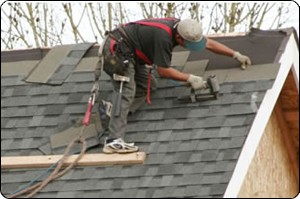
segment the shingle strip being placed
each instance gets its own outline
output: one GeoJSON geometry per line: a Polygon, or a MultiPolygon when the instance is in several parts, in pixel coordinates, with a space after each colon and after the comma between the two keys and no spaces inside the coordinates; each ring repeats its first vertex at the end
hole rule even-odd
{"type": "Polygon", "coordinates": [[[58,85],[62,84],[73,71],[83,56],[86,52],[94,43],[84,43],[82,44],[66,45],[53,47],[41,61],[33,70],[25,80],[26,82],[39,83],[51,84],[58,85]]]}
{"type": "Polygon", "coordinates": [[[208,64],[209,60],[200,60],[198,61],[191,61],[187,62],[183,70],[183,72],[192,74],[194,75],[203,76],[204,73],[208,64]]]}

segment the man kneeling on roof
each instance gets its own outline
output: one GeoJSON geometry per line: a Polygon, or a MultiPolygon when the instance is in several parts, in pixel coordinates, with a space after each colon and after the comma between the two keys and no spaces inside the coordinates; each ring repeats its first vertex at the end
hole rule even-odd
{"type": "Polygon", "coordinates": [[[233,58],[241,63],[241,68],[244,69],[251,64],[250,58],[218,42],[206,37],[202,35],[202,24],[196,21],[189,19],[182,20],[174,18],[164,18],[162,19],[147,19],[129,23],[106,33],[106,37],[103,42],[99,50],[100,59],[95,72],[95,83],[92,89],[92,93],[98,91],[99,87],[99,79],[101,68],[110,76],[114,89],[114,93],[120,95],[121,104],[118,107],[117,100],[113,100],[114,104],[112,110],[113,113],[118,109],[119,114],[112,114],[109,123],[108,127],[109,135],[106,139],[103,150],[104,153],[128,153],[138,151],[138,147],[131,143],[126,143],[124,140],[128,114],[131,106],[135,98],[143,96],[147,96],[147,102],[150,103],[150,85],[152,91],[156,89],[157,82],[154,76],[150,73],[152,69],[156,69],[158,73],[161,77],[179,81],[184,81],[189,83],[194,90],[208,87],[206,83],[201,76],[197,76],[179,71],[171,67],[171,61],[172,51],[175,46],[179,45],[191,51],[200,51],[206,48],[214,53],[228,56],[233,58]]]}

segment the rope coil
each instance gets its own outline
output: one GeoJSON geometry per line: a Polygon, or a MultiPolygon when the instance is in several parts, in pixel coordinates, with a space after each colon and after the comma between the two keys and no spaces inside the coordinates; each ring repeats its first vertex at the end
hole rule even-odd
{"type": "MultiPolygon", "coordinates": [[[[83,125],[81,129],[80,134],[73,140],[69,143],[62,157],[58,162],[51,166],[51,167],[55,167],[54,171],[45,179],[42,181],[19,191],[17,191],[17,193],[10,194],[8,198],[15,198],[30,192],[25,198],[31,198],[41,190],[49,183],[54,180],[64,175],[65,174],[74,167],[83,156],[85,153],[87,148],[87,144],[84,136],[83,135],[85,128],[89,125],[91,114],[92,108],[95,102],[95,100],[96,96],[94,92],[89,99],[89,102],[88,107],[83,120],[83,125]],[[75,143],[79,143],[82,145],[80,154],[77,157],[73,162],[61,171],[60,171],[64,165],[65,161],[70,155],[71,154],[69,154],[75,143]]],[[[28,183],[32,185],[32,182],[28,183]]]]}

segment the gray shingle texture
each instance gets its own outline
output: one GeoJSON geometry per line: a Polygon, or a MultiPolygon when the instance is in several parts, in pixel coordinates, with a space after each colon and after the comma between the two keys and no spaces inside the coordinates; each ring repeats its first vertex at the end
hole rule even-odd
{"type": "MultiPolygon", "coordinates": [[[[134,141],[141,149],[147,153],[145,164],[130,166],[121,165],[97,167],[76,167],[67,174],[51,183],[36,196],[39,197],[66,197],[77,198],[100,197],[212,197],[222,197],[225,191],[250,128],[256,114],[251,107],[251,95],[256,92],[256,104],[259,109],[266,91],[272,87],[275,77],[270,79],[247,81],[223,82],[220,86],[221,97],[217,100],[192,103],[181,103],[176,99],[180,95],[189,94],[189,89],[182,84],[158,78],[160,82],[158,90],[152,94],[152,104],[148,107],[145,103],[133,114],[128,117],[127,133],[125,139],[134,141]]],[[[1,156],[32,154],[43,154],[50,150],[50,137],[74,125],[83,118],[94,77],[93,71],[82,71],[72,72],[73,69],[68,68],[65,74],[69,74],[68,79],[64,74],[60,79],[64,79],[62,85],[56,86],[50,85],[30,84],[23,81],[24,76],[1,76],[1,156]]],[[[43,169],[28,170],[1,170],[1,192],[6,196],[34,178],[41,173],[43,169]]],[[[100,92],[101,98],[109,100],[112,88],[107,75],[103,73],[100,84],[100,92]]],[[[77,50],[69,54],[71,60],[81,55],[79,45],[77,50]]],[[[101,149],[99,146],[92,149],[87,153],[99,153],[101,149]]],[[[95,114],[97,105],[96,103],[92,113],[95,114]]]]}

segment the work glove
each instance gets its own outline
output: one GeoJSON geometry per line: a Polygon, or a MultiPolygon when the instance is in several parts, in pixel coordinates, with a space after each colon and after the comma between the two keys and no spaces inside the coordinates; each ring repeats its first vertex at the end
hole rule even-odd
{"type": "Polygon", "coordinates": [[[187,82],[189,82],[194,90],[203,89],[207,88],[208,86],[206,81],[203,81],[203,78],[199,76],[197,76],[190,74],[188,79],[187,82]]]}
{"type": "Polygon", "coordinates": [[[246,69],[248,65],[251,65],[251,61],[249,57],[241,54],[242,53],[240,53],[236,51],[233,56],[234,59],[238,60],[241,64],[241,68],[244,70],[246,69]]]}
{"type": "Polygon", "coordinates": [[[99,90],[99,80],[96,80],[94,83],[94,84],[91,90],[91,93],[96,93],[97,94],[99,90]]]}

